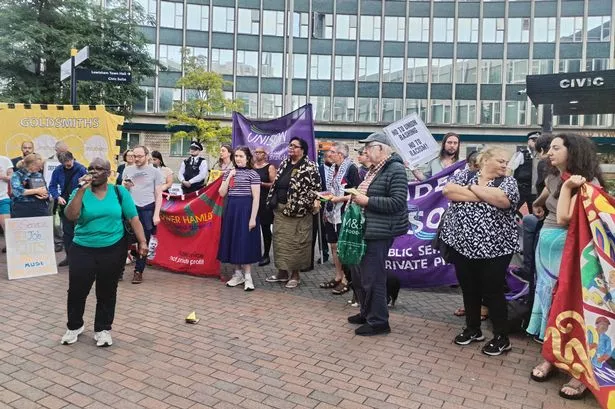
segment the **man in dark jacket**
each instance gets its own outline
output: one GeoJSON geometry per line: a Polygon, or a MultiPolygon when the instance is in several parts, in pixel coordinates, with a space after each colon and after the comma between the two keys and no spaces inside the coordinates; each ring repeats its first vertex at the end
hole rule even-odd
{"type": "Polygon", "coordinates": [[[57,201],[58,209],[62,225],[63,241],[67,257],[59,263],[59,266],[68,266],[68,253],[74,234],[74,227],[75,223],[68,220],[64,215],[64,209],[73,190],[78,187],[78,180],[87,173],[86,168],[75,160],[71,152],[67,151],[58,153],[58,161],[62,164],[53,171],[49,188],[49,192],[54,201],[57,201]]]}
{"type": "Polygon", "coordinates": [[[353,194],[352,201],[363,207],[365,218],[364,238],[366,243],[366,251],[360,265],[353,268],[352,278],[360,305],[360,313],[347,319],[351,324],[363,324],[354,331],[356,335],[367,336],[390,332],[386,294],[386,283],[387,275],[385,267],[385,260],[395,237],[406,234],[408,230],[407,196],[408,192],[408,182],[402,158],[392,150],[388,137],[381,133],[375,133],[360,142],[364,144],[372,166],[357,190],[362,193],[353,194]]]}

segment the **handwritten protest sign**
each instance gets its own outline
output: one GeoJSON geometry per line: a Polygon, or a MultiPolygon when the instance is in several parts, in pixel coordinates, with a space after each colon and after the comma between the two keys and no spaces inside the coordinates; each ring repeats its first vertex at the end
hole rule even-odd
{"type": "Polygon", "coordinates": [[[6,240],[7,254],[8,278],[12,280],[46,275],[57,274],[53,235],[53,218],[49,217],[15,218],[7,219],[5,236],[6,240]]]}
{"type": "Polygon", "coordinates": [[[407,162],[409,167],[413,167],[417,165],[425,163],[436,157],[440,151],[440,147],[433,137],[428,129],[416,113],[410,115],[385,127],[384,131],[388,136],[399,154],[407,162]]]}

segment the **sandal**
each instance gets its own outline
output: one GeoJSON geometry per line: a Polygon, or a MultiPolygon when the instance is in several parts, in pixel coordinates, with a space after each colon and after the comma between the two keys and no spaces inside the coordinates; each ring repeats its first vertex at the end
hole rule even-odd
{"type": "Polygon", "coordinates": [[[333,279],[332,280],[319,284],[319,287],[323,289],[328,289],[337,287],[338,284],[341,283],[341,280],[337,280],[333,279]]]}
{"type": "Polygon", "coordinates": [[[300,284],[300,280],[294,279],[290,279],[292,280],[288,280],[287,285],[286,283],[285,287],[290,289],[295,288],[300,284]]]}
{"type": "Polygon", "coordinates": [[[579,400],[583,399],[588,392],[588,388],[578,380],[573,378],[567,383],[563,385],[559,392],[559,396],[565,399],[570,400],[579,400]],[[565,387],[571,389],[576,393],[568,394],[564,392],[565,387]],[[575,388],[574,383],[579,383],[575,388]]]}
{"type": "Polygon", "coordinates": [[[536,382],[544,382],[548,380],[556,374],[555,366],[550,365],[550,370],[545,370],[546,363],[542,363],[534,368],[533,369],[530,375],[531,379],[536,382]],[[536,371],[539,374],[535,374],[536,371]]]}
{"type": "Polygon", "coordinates": [[[268,282],[272,283],[283,282],[288,282],[289,280],[289,278],[287,277],[283,278],[276,275],[272,275],[272,276],[266,278],[265,281],[268,282]]]}
{"type": "Polygon", "coordinates": [[[344,294],[349,291],[350,291],[350,288],[348,284],[344,284],[340,281],[336,287],[332,290],[332,293],[336,295],[340,295],[344,294]]]}
{"type": "Polygon", "coordinates": [[[465,316],[465,308],[461,307],[454,311],[454,315],[459,317],[464,316],[465,316]]]}

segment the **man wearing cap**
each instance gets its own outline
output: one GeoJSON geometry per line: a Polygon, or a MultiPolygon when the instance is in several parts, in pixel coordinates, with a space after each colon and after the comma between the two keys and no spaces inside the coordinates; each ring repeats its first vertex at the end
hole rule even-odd
{"type": "Polygon", "coordinates": [[[355,330],[356,335],[364,336],[390,333],[386,292],[386,283],[387,275],[385,267],[385,260],[395,237],[407,234],[409,224],[407,206],[408,182],[402,158],[392,150],[391,144],[386,135],[378,132],[359,142],[365,144],[365,151],[372,165],[369,171],[357,189],[357,193],[353,194],[351,200],[363,208],[365,218],[364,239],[366,243],[365,255],[359,265],[351,267],[353,284],[360,306],[360,313],[347,318],[349,323],[362,325],[355,330]]]}
{"type": "Polygon", "coordinates": [[[182,185],[182,190],[184,194],[196,191],[203,187],[208,175],[208,166],[207,162],[204,158],[200,157],[203,147],[201,143],[197,141],[192,141],[190,145],[190,156],[181,163],[178,175],[178,178],[182,185]]]}
{"type": "Polygon", "coordinates": [[[534,131],[527,134],[528,140],[527,147],[515,153],[511,159],[508,166],[509,170],[517,181],[520,195],[520,199],[517,210],[526,202],[528,210],[532,214],[532,204],[537,195],[536,187],[537,175],[537,168],[539,160],[535,147],[537,138],[542,135],[540,131],[534,131]]]}

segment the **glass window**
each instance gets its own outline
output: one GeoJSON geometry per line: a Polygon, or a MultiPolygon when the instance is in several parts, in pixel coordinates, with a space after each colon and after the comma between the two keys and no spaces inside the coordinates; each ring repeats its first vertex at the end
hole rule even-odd
{"type": "Polygon", "coordinates": [[[254,51],[248,51],[238,50],[236,54],[237,58],[237,76],[258,76],[258,52],[254,51]]]}
{"type": "Polygon", "coordinates": [[[423,99],[406,99],[406,115],[411,115],[409,114],[415,113],[424,121],[422,122],[427,122],[427,100],[423,99]]]}
{"type": "Polygon", "coordinates": [[[262,52],[262,66],[261,77],[270,77],[281,78],[283,75],[283,53],[262,52]]]}
{"type": "Polygon", "coordinates": [[[208,68],[208,49],[201,47],[186,47],[187,52],[187,56],[191,57],[195,57],[197,61],[196,62],[202,67],[207,70],[208,68]]]}
{"type": "Polygon", "coordinates": [[[476,43],[478,42],[479,22],[479,18],[458,18],[458,31],[457,38],[458,42],[467,42],[476,43]]]}
{"type": "Polygon", "coordinates": [[[237,29],[239,33],[248,34],[258,35],[260,28],[260,10],[254,9],[248,9],[238,8],[238,27],[237,29]]]}
{"type": "Polygon", "coordinates": [[[382,98],[382,122],[388,123],[393,122],[402,118],[403,112],[403,99],[399,98],[382,98]]]}
{"type": "Polygon", "coordinates": [[[605,58],[593,58],[595,59],[588,58],[586,64],[586,71],[593,71],[608,70],[609,68],[609,59],[605,58]]]}
{"type": "Polygon", "coordinates": [[[336,17],[336,39],[356,40],[357,36],[357,16],[350,15],[346,15],[338,14],[336,17]]]}
{"type": "Polygon", "coordinates": [[[331,79],[331,56],[327,55],[319,55],[311,54],[310,73],[310,78],[320,80],[327,80],[331,79]]]}
{"type": "Polygon", "coordinates": [[[437,83],[452,83],[453,64],[451,59],[444,59],[432,58],[431,70],[431,76],[432,82],[437,83]]]}
{"type": "Polygon", "coordinates": [[[482,41],[490,43],[503,43],[504,37],[504,18],[484,18],[483,21],[483,26],[482,41]]]}
{"type": "Polygon", "coordinates": [[[138,5],[141,7],[145,15],[147,25],[156,26],[156,20],[157,4],[156,0],[134,0],[132,4],[138,5]]]}
{"type": "Polygon", "coordinates": [[[335,56],[335,80],[355,80],[355,74],[356,60],[355,56],[335,56]]]}
{"type": "Polygon", "coordinates": [[[258,93],[236,92],[236,99],[243,101],[242,107],[241,111],[245,116],[254,118],[258,117],[257,109],[258,109],[258,93]]]}
{"type": "Polygon", "coordinates": [[[156,46],[157,45],[148,43],[148,44],[145,45],[146,51],[151,58],[155,60],[156,59],[156,46]]]}
{"type": "Polygon", "coordinates": [[[183,3],[179,3],[171,2],[161,1],[160,5],[161,9],[160,22],[160,26],[163,27],[181,29],[183,28],[183,3]]]}
{"type": "Polygon", "coordinates": [[[310,96],[310,103],[312,104],[314,120],[319,121],[330,121],[331,102],[331,98],[327,96],[310,96]]]}
{"type": "Polygon", "coordinates": [[[507,60],[507,84],[526,84],[526,77],[528,74],[528,60],[507,60]]]}
{"type": "Polygon", "coordinates": [[[530,18],[508,18],[508,42],[525,43],[529,42],[530,18]]]}
{"type": "Polygon", "coordinates": [[[526,117],[526,101],[505,101],[505,125],[512,125],[510,126],[519,125],[525,125],[526,117]]]}
{"type": "Polygon", "coordinates": [[[260,117],[265,118],[277,118],[282,116],[282,95],[278,94],[261,94],[261,102],[260,117]]]}
{"type": "Polygon", "coordinates": [[[333,32],[333,15],[319,12],[314,12],[313,29],[313,37],[320,39],[331,39],[333,32]]]}
{"type": "Polygon", "coordinates": [[[430,24],[429,17],[410,17],[408,27],[408,40],[412,42],[429,42],[430,24]]]}
{"type": "Polygon", "coordinates": [[[583,38],[583,17],[564,17],[560,19],[560,42],[564,43],[575,42],[581,42],[583,38]]]}
{"type": "Polygon", "coordinates": [[[212,71],[222,74],[233,75],[233,50],[227,49],[218,49],[212,48],[211,67],[212,71]]]}
{"type": "MultiPolygon", "coordinates": [[[[226,117],[230,117],[232,113],[232,112],[225,107],[219,107],[221,108],[215,107],[218,109],[213,112],[214,115],[226,117]]],[[[223,97],[228,100],[232,100],[232,92],[228,91],[224,91],[223,93],[223,97]]]]}
{"type": "Polygon", "coordinates": [[[232,33],[234,32],[234,8],[221,7],[213,6],[212,27],[212,31],[232,33]]]}
{"type": "Polygon", "coordinates": [[[433,25],[433,42],[447,42],[452,43],[454,40],[454,18],[434,18],[433,25]]]}
{"type": "Polygon", "coordinates": [[[501,109],[501,101],[482,101],[481,105],[480,124],[495,125],[500,125],[501,109]]]}
{"type": "Polygon", "coordinates": [[[180,46],[165,45],[161,44],[159,50],[159,61],[167,70],[172,71],[181,71],[182,67],[182,55],[180,46]]]}
{"type": "Polygon", "coordinates": [[[405,17],[391,17],[387,16],[385,19],[384,31],[385,30],[384,36],[386,41],[404,41],[405,37],[405,17]]]}
{"type": "Polygon", "coordinates": [[[560,73],[569,72],[581,72],[581,60],[579,59],[563,59],[559,61],[559,71],[560,73]]]}
{"type": "Polygon", "coordinates": [[[310,19],[308,13],[296,13],[296,11],[293,15],[293,33],[294,37],[304,38],[308,38],[309,28],[309,23],[310,19]]]}
{"type": "Polygon", "coordinates": [[[407,82],[411,82],[428,83],[428,58],[409,58],[408,61],[407,78],[407,82]]]}
{"type": "Polygon", "coordinates": [[[577,126],[579,125],[579,120],[580,116],[578,115],[560,115],[558,116],[557,117],[557,123],[558,125],[577,126]]]}
{"type": "Polygon", "coordinates": [[[476,124],[476,100],[456,100],[456,123],[461,124],[476,124]]]}
{"type": "Polygon", "coordinates": [[[383,66],[383,82],[403,82],[403,58],[384,57],[382,60],[383,66]]]}
{"type": "Polygon", "coordinates": [[[481,84],[502,84],[502,60],[481,60],[481,84]]]}
{"type": "Polygon", "coordinates": [[[284,36],[284,12],[280,11],[264,10],[263,13],[263,35],[280,36],[284,36]]]}
{"type": "Polygon", "coordinates": [[[478,61],[474,59],[470,59],[466,60],[462,59],[458,59],[456,62],[456,77],[455,81],[458,83],[477,83],[477,73],[478,61]]]}
{"type": "Polygon", "coordinates": [[[154,87],[140,86],[139,88],[146,93],[138,100],[136,100],[133,108],[135,112],[146,113],[154,113],[154,104],[155,100],[154,93],[154,87]]]}
{"type": "Polygon", "coordinates": [[[359,81],[372,81],[379,82],[380,57],[359,57],[359,81]]]}
{"type": "Polygon", "coordinates": [[[305,79],[307,78],[307,54],[293,54],[293,69],[292,78],[305,79]]]}
{"type": "Polygon", "coordinates": [[[592,42],[609,41],[610,37],[610,30],[611,20],[610,16],[589,16],[587,22],[587,41],[592,42]]]}
{"type": "Polygon", "coordinates": [[[173,107],[173,102],[181,100],[181,89],[167,88],[159,87],[158,91],[159,101],[159,112],[169,112],[173,107]]]}
{"type": "Polygon", "coordinates": [[[307,97],[304,95],[292,95],[291,101],[292,103],[292,110],[295,110],[305,105],[306,105],[307,97]]]}
{"type": "Polygon", "coordinates": [[[609,115],[605,114],[596,114],[592,115],[584,115],[584,125],[587,126],[599,126],[606,127],[610,126],[610,124],[609,115]]]}
{"type": "Polygon", "coordinates": [[[333,106],[333,121],[354,122],[355,120],[355,101],[354,97],[334,97],[333,106]]]}
{"type": "Polygon", "coordinates": [[[451,100],[431,100],[431,123],[451,123],[451,100]]]}
{"type": "Polygon", "coordinates": [[[546,74],[550,74],[554,73],[554,60],[550,59],[543,60],[532,60],[532,74],[535,75],[546,74]]]}
{"type": "Polygon", "coordinates": [[[357,122],[367,122],[374,123],[378,122],[378,98],[363,98],[359,97],[358,100],[358,115],[357,122]]]}
{"type": "Polygon", "coordinates": [[[361,16],[361,20],[360,37],[361,40],[371,40],[378,41],[380,40],[381,22],[381,16],[361,16]]]}
{"type": "Polygon", "coordinates": [[[203,5],[187,4],[187,24],[186,28],[190,30],[209,31],[209,6],[203,5]]]}
{"type": "Polygon", "coordinates": [[[556,32],[556,17],[541,18],[534,18],[533,32],[534,42],[546,42],[551,43],[555,42],[556,32]]]}
{"type": "Polygon", "coordinates": [[[171,141],[170,156],[174,156],[183,157],[187,156],[189,153],[189,149],[191,142],[191,137],[187,137],[182,139],[176,139],[171,141]]]}

